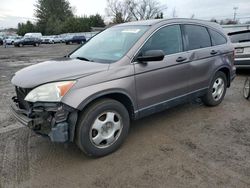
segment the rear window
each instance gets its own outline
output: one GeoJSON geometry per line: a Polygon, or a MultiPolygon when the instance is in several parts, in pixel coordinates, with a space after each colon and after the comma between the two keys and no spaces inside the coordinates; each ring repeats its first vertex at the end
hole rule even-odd
{"type": "Polygon", "coordinates": [[[229,32],[229,37],[230,35],[231,42],[235,43],[250,42],[250,31],[242,31],[244,32],[230,33],[229,32]]]}
{"type": "Polygon", "coordinates": [[[185,38],[187,45],[187,49],[185,50],[192,50],[201,48],[210,47],[211,45],[211,41],[210,36],[206,28],[202,26],[192,25],[183,25],[184,30],[185,34],[185,38]]]}
{"type": "Polygon", "coordinates": [[[221,34],[218,32],[211,29],[209,29],[209,32],[211,36],[212,44],[213,46],[217,45],[221,45],[227,43],[227,39],[221,34]]]}

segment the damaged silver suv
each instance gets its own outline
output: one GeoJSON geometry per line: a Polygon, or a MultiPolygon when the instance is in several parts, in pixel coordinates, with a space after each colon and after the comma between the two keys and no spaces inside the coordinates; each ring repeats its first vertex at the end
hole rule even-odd
{"type": "Polygon", "coordinates": [[[129,132],[130,121],[155,113],[179,104],[196,97],[200,97],[207,106],[215,106],[221,103],[228,87],[235,76],[234,57],[234,49],[228,38],[223,32],[219,25],[204,21],[184,19],[172,19],[168,20],[153,20],[134,22],[117,25],[105,30],[65,57],[27,67],[17,72],[11,80],[16,90],[16,96],[12,98],[11,108],[14,115],[18,120],[29,127],[37,133],[48,136],[54,142],[74,142],[88,155],[98,157],[106,155],[119,148],[129,132]]]}

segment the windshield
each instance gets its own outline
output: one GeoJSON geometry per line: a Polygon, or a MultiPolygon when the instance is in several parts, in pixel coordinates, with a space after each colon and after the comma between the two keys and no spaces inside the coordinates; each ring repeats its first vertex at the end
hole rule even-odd
{"type": "Polygon", "coordinates": [[[102,32],[94,37],[88,42],[70,55],[70,58],[76,58],[81,59],[98,62],[105,63],[109,63],[114,62],[122,58],[137,41],[145,32],[148,28],[150,26],[122,26],[120,27],[116,27],[110,28],[102,32]]]}

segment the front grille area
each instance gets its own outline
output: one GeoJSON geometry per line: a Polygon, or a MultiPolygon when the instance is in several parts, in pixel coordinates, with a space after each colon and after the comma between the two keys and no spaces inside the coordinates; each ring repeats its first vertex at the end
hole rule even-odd
{"type": "Polygon", "coordinates": [[[30,108],[30,106],[28,102],[24,100],[27,95],[31,90],[32,89],[28,89],[19,87],[16,86],[15,88],[17,97],[19,104],[19,108],[27,110],[31,109],[30,108]]]}

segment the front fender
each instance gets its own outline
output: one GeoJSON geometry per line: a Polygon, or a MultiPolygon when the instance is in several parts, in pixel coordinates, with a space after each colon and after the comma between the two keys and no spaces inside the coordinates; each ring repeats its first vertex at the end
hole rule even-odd
{"type": "Polygon", "coordinates": [[[114,80],[102,83],[89,86],[81,88],[76,88],[69,91],[63,98],[61,102],[62,102],[74,108],[79,110],[83,110],[85,106],[91,102],[92,101],[103,96],[110,94],[114,94],[116,93],[126,95],[130,100],[133,105],[135,111],[137,108],[135,87],[134,76],[130,76],[128,77],[114,80]]]}

